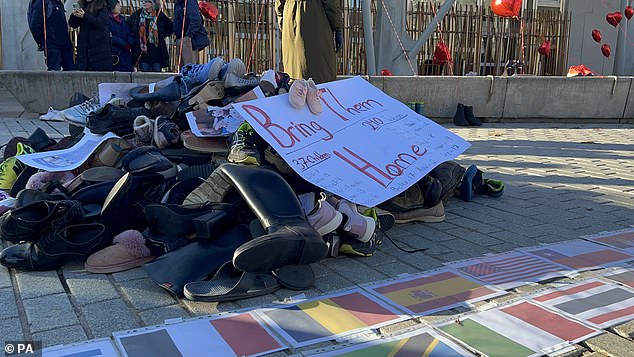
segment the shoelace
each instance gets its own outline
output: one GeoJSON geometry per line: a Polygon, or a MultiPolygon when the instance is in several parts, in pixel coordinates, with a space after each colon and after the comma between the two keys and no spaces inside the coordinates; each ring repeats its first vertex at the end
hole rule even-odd
{"type": "Polygon", "coordinates": [[[255,148],[255,135],[253,131],[251,130],[237,130],[233,140],[233,146],[242,145],[246,148],[255,148]]]}
{"type": "Polygon", "coordinates": [[[87,114],[99,108],[99,102],[97,97],[94,97],[89,100],[85,102],[81,103],[78,109],[83,114],[87,114]]]}

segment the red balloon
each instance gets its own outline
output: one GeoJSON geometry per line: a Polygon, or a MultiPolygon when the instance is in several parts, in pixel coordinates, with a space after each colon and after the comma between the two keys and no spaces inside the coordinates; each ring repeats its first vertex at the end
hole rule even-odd
{"type": "Polygon", "coordinates": [[[603,55],[607,58],[609,58],[611,53],[611,49],[609,45],[607,44],[603,44],[601,48],[601,51],[603,55]]]}
{"type": "Polygon", "coordinates": [[[541,46],[539,47],[538,51],[541,55],[545,56],[549,56],[551,53],[551,43],[549,40],[545,40],[541,46]]]}
{"type": "Polygon", "coordinates": [[[592,37],[597,43],[601,43],[602,38],[602,34],[601,33],[598,29],[594,29],[592,32],[592,37]]]}
{"type": "Polygon", "coordinates": [[[634,14],[634,7],[627,5],[624,11],[625,15],[628,20],[631,19],[634,14]]]}
{"type": "Polygon", "coordinates": [[[494,14],[503,17],[519,17],[522,5],[522,0],[492,0],[491,4],[491,8],[494,14]]]}
{"type": "Polygon", "coordinates": [[[615,27],[617,27],[621,21],[623,16],[622,15],[619,11],[612,13],[608,13],[606,16],[606,21],[611,25],[615,27]]]}
{"type": "Polygon", "coordinates": [[[393,75],[391,71],[388,69],[382,69],[381,72],[381,76],[391,76],[393,75]]]}

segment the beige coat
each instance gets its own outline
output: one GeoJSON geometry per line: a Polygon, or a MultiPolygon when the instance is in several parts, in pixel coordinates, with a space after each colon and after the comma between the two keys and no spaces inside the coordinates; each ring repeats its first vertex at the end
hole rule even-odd
{"type": "Polygon", "coordinates": [[[302,78],[306,79],[311,78],[317,83],[332,81],[336,79],[337,70],[334,37],[334,31],[342,28],[342,15],[340,7],[340,0],[275,0],[275,8],[278,18],[278,22],[282,30],[282,55],[284,71],[295,79],[302,78]]]}

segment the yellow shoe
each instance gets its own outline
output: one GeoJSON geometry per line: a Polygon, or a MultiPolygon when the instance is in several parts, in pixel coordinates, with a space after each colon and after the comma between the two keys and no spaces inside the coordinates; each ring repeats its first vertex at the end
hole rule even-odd
{"type": "Polygon", "coordinates": [[[35,153],[35,151],[29,146],[19,142],[16,147],[16,155],[7,159],[0,164],[0,190],[10,190],[17,179],[18,175],[24,170],[26,166],[23,163],[16,159],[16,156],[26,154],[35,153]]]}

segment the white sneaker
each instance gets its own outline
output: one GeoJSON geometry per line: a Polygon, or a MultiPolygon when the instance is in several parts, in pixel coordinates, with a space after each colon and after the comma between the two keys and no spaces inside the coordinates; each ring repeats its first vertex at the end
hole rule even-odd
{"type": "Polygon", "coordinates": [[[259,82],[259,86],[266,97],[268,97],[276,94],[277,89],[276,74],[275,70],[270,69],[263,72],[259,82]]]}
{"type": "Polygon", "coordinates": [[[43,121],[64,121],[61,111],[56,110],[52,107],[49,107],[48,112],[39,116],[39,119],[43,121]]]}
{"type": "Polygon", "coordinates": [[[100,108],[98,95],[84,102],[70,108],[66,109],[62,111],[62,116],[64,120],[71,122],[76,125],[85,126],[87,122],[87,118],[90,113],[100,108]]]}
{"type": "Polygon", "coordinates": [[[327,200],[325,193],[321,192],[320,195],[320,199],[315,203],[314,201],[315,197],[314,193],[311,193],[300,195],[300,201],[307,212],[307,219],[310,225],[322,236],[334,231],[340,226],[343,220],[343,215],[334,208],[327,200]],[[311,209],[306,209],[307,205],[311,209]]]}
{"type": "Polygon", "coordinates": [[[376,227],[376,221],[372,218],[364,215],[359,212],[355,204],[342,198],[336,198],[334,195],[328,198],[329,203],[339,212],[344,216],[343,229],[350,236],[364,243],[368,242],[374,235],[376,227]]]}
{"type": "Polygon", "coordinates": [[[322,113],[323,109],[321,101],[321,92],[317,88],[315,82],[310,78],[306,81],[308,89],[306,96],[306,102],[308,107],[313,114],[318,115],[322,113]]]}

